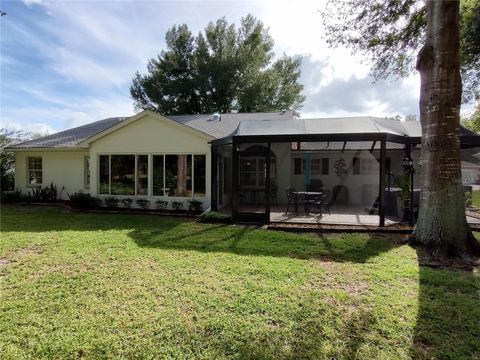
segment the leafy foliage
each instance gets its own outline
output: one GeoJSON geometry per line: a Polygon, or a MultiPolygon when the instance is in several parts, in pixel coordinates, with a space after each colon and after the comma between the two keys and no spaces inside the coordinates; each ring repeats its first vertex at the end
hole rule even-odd
{"type": "Polygon", "coordinates": [[[113,196],[112,196],[104,198],[104,202],[105,206],[109,208],[114,208],[118,206],[119,200],[119,199],[113,196]]]}
{"type": "Polygon", "coordinates": [[[182,203],[184,202],[178,201],[172,201],[171,205],[173,209],[177,211],[182,209],[184,204],[182,203]]]}
{"type": "MultiPolygon", "coordinates": [[[[340,1],[330,0],[322,15],[326,29],[327,42],[332,46],[347,46],[355,52],[360,52],[366,54],[372,64],[372,75],[376,78],[385,78],[392,75],[404,77],[414,69],[416,56],[424,41],[426,28],[426,10],[425,3],[415,0],[365,0],[360,2],[356,0],[350,0],[340,1]]],[[[480,98],[480,2],[476,0],[462,0],[460,6],[461,17],[460,28],[460,54],[464,101],[480,98]]]]}
{"type": "Polygon", "coordinates": [[[136,204],[143,209],[148,209],[150,206],[150,200],[143,198],[140,198],[136,199],[136,204]]]}
{"type": "Polygon", "coordinates": [[[92,197],[90,194],[80,191],[73,194],[68,194],[70,201],[71,205],[76,208],[81,209],[85,209],[94,208],[98,206],[99,202],[98,198],[92,197]]]}
{"type": "Polygon", "coordinates": [[[23,132],[15,130],[11,130],[3,128],[0,131],[0,179],[1,191],[13,190],[14,182],[14,172],[15,156],[14,152],[5,149],[9,146],[21,141],[25,135],[23,132]]]}
{"type": "Polygon", "coordinates": [[[209,211],[207,212],[202,214],[198,219],[199,222],[204,223],[229,223],[233,222],[231,216],[213,211],[209,211]]]}
{"type": "Polygon", "coordinates": [[[33,188],[31,192],[29,190],[28,193],[28,197],[31,201],[40,202],[53,202],[57,201],[57,197],[58,193],[57,186],[52,183],[51,184],[50,186],[49,186],[33,188]]]}
{"type": "Polygon", "coordinates": [[[462,125],[468,129],[478,133],[480,133],[480,103],[478,103],[474,111],[470,115],[463,118],[462,121],[462,125]]]}
{"type": "Polygon", "coordinates": [[[158,200],[157,199],[156,204],[157,209],[164,210],[166,209],[168,205],[168,201],[162,200],[158,200]]]}
{"type": "Polygon", "coordinates": [[[193,199],[189,201],[189,211],[197,214],[203,212],[204,208],[203,207],[203,202],[200,201],[195,199],[193,199]]]}
{"type": "Polygon", "coordinates": [[[187,114],[240,111],[244,112],[281,110],[286,109],[300,109],[305,98],[302,94],[303,86],[299,83],[301,58],[284,56],[272,63],[274,54],[272,50],[274,43],[263,23],[251,15],[241,18],[241,23],[238,29],[223,18],[211,23],[195,37],[185,24],[172,27],[166,34],[166,48],[155,58],[149,60],[146,75],[136,73],[133,79],[130,91],[137,109],[148,109],[167,114],[187,114]]]}
{"type": "Polygon", "coordinates": [[[131,208],[133,201],[133,199],[131,198],[125,198],[121,200],[121,202],[124,208],[131,208]]]}

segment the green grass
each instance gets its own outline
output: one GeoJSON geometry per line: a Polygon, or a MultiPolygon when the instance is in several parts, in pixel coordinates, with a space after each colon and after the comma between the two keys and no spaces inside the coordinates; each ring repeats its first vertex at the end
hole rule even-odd
{"type": "Polygon", "coordinates": [[[480,207],[480,191],[476,190],[477,191],[472,191],[472,205],[476,207],[480,207]]]}
{"type": "Polygon", "coordinates": [[[202,224],[168,217],[69,213],[61,209],[3,205],[2,209],[0,248],[0,355],[2,359],[27,358],[156,358],[320,359],[405,359],[414,358],[471,359],[480,357],[480,282],[478,273],[438,270],[418,266],[416,250],[395,242],[398,238],[358,234],[330,236],[287,234],[240,226],[202,224]]]}

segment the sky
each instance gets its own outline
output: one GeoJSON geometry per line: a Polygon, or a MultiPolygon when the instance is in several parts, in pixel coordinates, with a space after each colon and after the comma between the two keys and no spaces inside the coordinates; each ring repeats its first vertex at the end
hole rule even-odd
{"type": "Polygon", "coordinates": [[[0,7],[7,15],[0,18],[0,113],[1,127],[52,133],[112,116],[129,116],[135,113],[129,91],[132,78],[136,71],[145,73],[148,59],[156,57],[165,45],[164,36],[166,31],[175,24],[186,23],[195,35],[210,22],[224,16],[228,21],[238,24],[241,17],[250,13],[264,22],[275,42],[275,55],[303,55],[301,81],[304,85],[305,102],[301,112],[302,118],[368,115],[379,116],[418,114],[419,77],[416,73],[405,79],[373,82],[369,75],[369,65],[361,55],[352,55],[348,49],[328,47],[324,38],[320,11],[324,10],[325,1],[187,1],[94,1],[2,0],[0,7]]]}

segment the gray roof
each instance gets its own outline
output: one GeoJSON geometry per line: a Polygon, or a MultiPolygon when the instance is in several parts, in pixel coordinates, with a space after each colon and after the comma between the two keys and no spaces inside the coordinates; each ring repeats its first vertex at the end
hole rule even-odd
{"type": "Polygon", "coordinates": [[[78,143],[91,137],[127,119],[126,117],[113,117],[70,129],[40,138],[24,142],[10,146],[11,149],[34,148],[66,148],[75,147],[78,143]]]}
{"type": "MultiPolygon", "coordinates": [[[[318,118],[314,119],[295,119],[292,111],[284,112],[258,113],[236,113],[222,114],[220,119],[215,120],[212,115],[170,115],[165,117],[200,131],[218,139],[234,135],[281,135],[290,134],[294,135],[311,134],[383,133],[388,133],[402,136],[421,137],[421,124],[416,121],[402,121],[391,119],[367,117],[318,118]]],[[[113,117],[60,132],[41,138],[10,146],[11,149],[46,148],[74,148],[81,142],[90,138],[127,119],[127,117],[113,117]]],[[[463,128],[461,128],[461,135],[479,135],[463,128]]]]}
{"type": "MultiPolygon", "coordinates": [[[[293,117],[293,111],[287,111],[285,112],[259,113],[236,113],[222,114],[220,120],[214,120],[212,114],[206,115],[170,115],[165,117],[203,132],[216,138],[222,138],[234,134],[242,121],[247,120],[257,120],[261,119],[278,120],[285,119],[290,121],[293,117]]],[[[127,117],[115,117],[102,120],[78,127],[63,131],[37,139],[28,141],[10,146],[11,149],[46,148],[74,148],[79,143],[127,119],[127,117]]]]}
{"type": "Polygon", "coordinates": [[[255,135],[279,135],[290,134],[294,135],[309,134],[341,134],[364,133],[388,133],[396,135],[416,137],[421,135],[421,127],[419,122],[415,121],[402,121],[391,119],[368,117],[345,117],[341,118],[324,118],[302,119],[295,119],[287,121],[274,119],[270,120],[251,121],[247,120],[242,122],[238,130],[235,134],[240,136],[255,135]]]}
{"type": "Polygon", "coordinates": [[[292,111],[287,111],[283,112],[257,113],[235,113],[221,114],[221,120],[214,120],[212,114],[202,115],[169,115],[165,117],[191,127],[210,135],[218,139],[226,137],[234,134],[241,123],[248,121],[281,121],[286,120],[290,121],[293,119],[294,115],[292,111]]]}

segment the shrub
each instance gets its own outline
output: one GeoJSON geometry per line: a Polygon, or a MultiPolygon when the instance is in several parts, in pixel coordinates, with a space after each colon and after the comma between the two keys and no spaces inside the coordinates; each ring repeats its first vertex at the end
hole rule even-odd
{"type": "Polygon", "coordinates": [[[3,191],[1,194],[1,201],[2,203],[6,203],[10,202],[11,203],[18,202],[24,199],[24,197],[22,194],[21,190],[18,188],[16,190],[12,191],[3,191]]]}
{"type": "Polygon", "coordinates": [[[183,208],[183,202],[177,201],[172,201],[171,205],[173,209],[177,211],[183,208]]]}
{"type": "Polygon", "coordinates": [[[32,193],[28,192],[28,195],[31,200],[31,201],[42,202],[55,202],[57,199],[58,190],[57,192],[57,186],[52,183],[51,184],[50,186],[40,187],[32,189],[32,193]]]}
{"type": "Polygon", "coordinates": [[[104,200],[105,206],[109,208],[114,208],[118,206],[119,200],[118,198],[111,196],[110,197],[106,197],[104,200]]]}
{"type": "Polygon", "coordinates": [[[131,208],[133,201],[133,199],[129,198],[125,198],[121,200],[122,206],[125,208],[131,208]]]}
{"type": "Polygon", "coordinates": [[[80,191],[73,194],[68,194],[68,196],[70,200],[71,205],[76,208],[82,209],[93,208],[97,206],[97,198],[91,196],[90,194],[80,191]]]}
{"type": "Polygon", "coordinates": [[[468,191],[466,191],[465,194],[465,206],[467,207],[471,207],[472,205],[472,193],[468,191]]]}
{"type": "Polygon", "coordinates": [[[204,209],[203,206],[203,202],[200,201],[195,199],[193,199],[189,201],[189,211],[197,214],[202,213],[204,209]]]}
{"type": "Polygon", "coordinates": [[[136,204],[142,208],[143,209],[148,209],[150,206],[150,200],[142,198],[140,198],[136,200],[136,204]]]}
{"type": "Polygon", "coordinates": [[[157,199],[156,204],[157,209],[164,210],[166,209],[168,205],[168,201],[162,200],[158,200],[157,199]]]}
{"type": "Polygon", "coordinates": [[[199,222],[206,223],[231,223],[232,221],[231,216],[223,214],[213,211],[209,211],[207,212],[202,214],[198,219],[199,222]]]}

